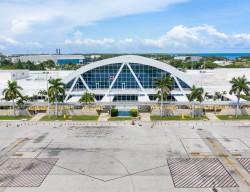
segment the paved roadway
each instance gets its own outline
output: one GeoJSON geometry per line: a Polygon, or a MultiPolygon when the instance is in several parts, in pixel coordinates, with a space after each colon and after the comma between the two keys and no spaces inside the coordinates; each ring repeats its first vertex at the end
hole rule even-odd
{"type": "Polygon", "coordinates": [[[240,158],[250,158],[250,121],[235,122],[231,121],[226,122],[222,121],[216,122],[206,121],[195,122],[187,121],[183,122],[171,121],[167,122],[155,122],[153,127],[151,122],[143,122],[141,126],[137,125],[133,126],[128,122],[45,122],[0,122],[0,187],[0,191],[9,192],[76,192],[81,191],[95,192],[164,192],[168,191],[175,192],[221,192],[245,192],[250,191],[249,180],[249,174],[241,165],[236,163],[235,155],[241,155],[240,158]],[[175,159],[181,162],[177,167],[177,171],[184,171],[185,176],[180,175],[181,183],[177,184],[173,182],[174,171],[170,172],[170,161],[175,161],[175,159]],[[201,168],[210,164],[227,175],[227,182],[220,182],[225,178],[214,171],[212,176],[201,168]],[[189,161],[193,159],[201,164],[200,169],[189,161]],[[196,171],[186,172],[185,163],[196,171]],[[191,188],[175,188],[183,184],[191,188]],[[192,185],[197,179],[201,185],[192,185]],[[213,165],[214,160],[208,162],[209,158],[217,158],[213,165]],[[223,158],[228,157],[231,165],[223,158]],[[224,187],[212,187],[218,184],[224,187]],[[212,179],[210,183],[205,179],[212,179]],[[195,188],[201,186],[203,188],[195,188]]]}

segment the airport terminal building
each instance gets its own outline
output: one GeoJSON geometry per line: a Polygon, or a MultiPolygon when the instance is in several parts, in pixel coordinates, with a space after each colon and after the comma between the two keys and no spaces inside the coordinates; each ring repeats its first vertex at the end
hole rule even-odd
{"type": "Polygon", "coordinates": [[[95,94],[97,101],[104,102],[124,102],[128,101],[149,102],[155,100],[156,88],[153,84],[156,78],[161,78],[163,74],[170,75],[173,77],[174,83],[174,88],[169,98],[173,101],[188,101],[187,96],[190,92],[190,87],[194,84],[191,79],[187,77],[184,73],[169,65],[158,61],[138,56],[121,56],[96,62],[83,67],[75,71],[63,80],[66,85],[67,83],[67,95],[64,101],[78,101],[81,96],[84,92],[90,92],[95,94]]]}
{"type": "MultiPolygon", "coordinates": [[[[156,105],[158,100],[155,95],[157,91],[153,83],[157,78],[161,78],[163,74],[172,75],[174,82],[174,88],[166,100],[178,103],[188,103],[188,96],[190,93],[190,88],[194,85],[204,88],[204,92],[208,92],[211,97],[207,100],[213,102],[212,96],[217,91],[222,92],[226,90],[227,94],[223,96],[223,101],[230,101],[234,102],[238,99],[233,95],[228,94],[231,87],[229,82],[232,78],[245,75],[250,80],[250,69],[226,69],[204,70],[191,70],[183,72],[165,63],[140,56],[130,55],[126,55],[103,60],[88,64],[75,71],[46,71],[10,70],[0,71],[2,78],[0,80],[0,92],[6,87],[8,80],[16,80],[19,86],[23,87],[22,94],[30,96],[38,94],[39,90],[47,90],[47,83],[46,79],[57,78],[61,78],[66,85],[66,95],[64,99],[64,103],[77,103],[82,95],[86,92],[93,93],[95,96],[96,104],[105,105],[112,103],[117,105],[120,103],[134,103],[151,105],[151,103],[156,105]]],[[[4,101],[2,94],[0,100],[4,101]]]]}

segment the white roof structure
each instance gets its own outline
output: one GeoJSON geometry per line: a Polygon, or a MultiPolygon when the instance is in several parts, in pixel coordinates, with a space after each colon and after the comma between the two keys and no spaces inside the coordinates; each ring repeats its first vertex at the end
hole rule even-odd
{"type": "Polygon", "coordinates": [[[73,72],[67,77],[63,80],[65,84],[69,82],[78,76],[90,70],[98,67],[116,63],[134,63],[152,66],[168,72],[174,75],[182,80],[190,86],[191,86],[194,84],[192,80],[187,77],[184,73],[173,67],[165,63],[144,57],[140,56],[131,55],[128,55],[124,56],[120,56],[95,62],[88,65],[84,66],[77,70],[73,72]]]}

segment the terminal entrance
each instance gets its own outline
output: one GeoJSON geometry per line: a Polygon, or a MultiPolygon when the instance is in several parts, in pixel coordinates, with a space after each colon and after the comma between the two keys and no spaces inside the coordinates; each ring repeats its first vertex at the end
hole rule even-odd
{"type": "MultiPolygon", "coordinates": [[[[131,101],[137,102],[138,100],[138,95],[115,95],[113,101],[114,102],[133,102],[131,101]]],[[[125,82],[124,84],[124,90],[125,88],[125,82]]]]}

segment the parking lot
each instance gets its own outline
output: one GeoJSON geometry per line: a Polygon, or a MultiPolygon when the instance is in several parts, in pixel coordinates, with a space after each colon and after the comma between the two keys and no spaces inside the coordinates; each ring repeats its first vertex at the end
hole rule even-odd
{"type": "Polygon", "coordinates": [[[250,151],[250,121],[238,122],[173,122],[154,123],[153,127],[151,122],[144,122],[141,126],[137,125],[132,126],[129,122],[95,123],[80,123],[40,122],[36,123],[20,122],[1,122],[0,133],[0,191],[9,192],[56,192],[81,191],[136,192],[177,191],[190,192],[197,191],[201,192],[216,191],[234,192],[239,191],[250,191],[249,181],[250,151]]]}

